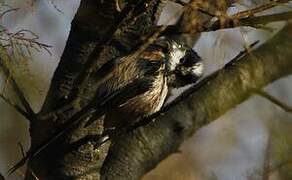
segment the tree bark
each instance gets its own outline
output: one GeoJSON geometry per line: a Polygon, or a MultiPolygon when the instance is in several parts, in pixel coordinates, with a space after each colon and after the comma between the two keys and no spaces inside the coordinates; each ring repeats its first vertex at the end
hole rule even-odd
{"type": "MultiPolygon", "coordinates": [[[[71,24],[71,30],[62,56],[59,64],[54,74],[46,100],[39,115],[45,114],[53,111],[61,107],[68,102],[71,91],[75,88],[75,84],[78,77],[85,68],[89,58],[96,50],[100,48],[107,39],[111,36],[110,32],[116,22],[115,19],[118,13],[115,9],[115,0],[108,0],[104,2],[92,0],[82,0],[75,16],[71,24]]],[[[91,129],[84,129],[80,127],[68,133],[61,139],[56,142],[38,157],[29,161],[26,179],[35,179],[34,174],[40,179],[69,179],[74,177],[76,179],[99,179],[99,174],[98,172],[107,153],[108,144],[96,150],[90,142],[86,141],[86,137],[95,134],[101,134],[103,130],[102,122],[96,121],[95,125],[91,126],[91,129]]],[[[51,120],[54,118],[49,118],[31,123],[30,127],[31,145],[31,149],[35,149],[43,142],[54,134],[54,129],[59,127],[67,119],[80,109],[73,106],[64,113],[58,114],[57,120],[51,120]],[[61,118],[63,122],[56,121],[61,118]]]]}

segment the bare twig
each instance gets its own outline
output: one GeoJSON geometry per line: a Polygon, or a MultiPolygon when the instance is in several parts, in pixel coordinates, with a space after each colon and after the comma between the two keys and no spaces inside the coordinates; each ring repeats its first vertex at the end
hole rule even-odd
{"type": "Polygon", "coordinates": [[[239,12],[231,16],[233,18],[237,18],[235,19],[241,18],[245,18],[253,16],[256,14],[264,11],[275,7],[276,6],[287,3],[290,1],[288,0],[274,0],[258,6],[254,8],[239,12]]]}
{"type": "Polygon", "coordinates": [[[231,28],[239,26],[250,26],[254,27],[258,24],[264,24],[276,21],[287,20],[291,18],[291,14],[292,12],[280,13],[278,14],[258,16],[256,18],[255,14],[262,12],[269,9],[273,8],[278,5],[284,4],[290,1],[286,0],[275,0],[248,10],[239,12],[233,15],[229,16],[218,17],[218,20],[213,22],[209,27],[206,27],[206,30],[215,30],[219,28],[231,28]],[[222,20],[226,22],[222,26],[222,20]]]}
{"type": "MultiPolygon", "coordinates": [[[[51,46],[41,43],[37,41],[39,38],[36,34],[29,30],[23,29],[13,33],[10,32],[3,26],[0,27],[1,33],[1,38],[0,36],[1,44],[1,48],[6,52],[6,56],[11,59],[10,55],[9,50],[13,53],[18,50],[21,55],[25,56],[25,53],[23,49],[18,46],[24,46],[29,54],[31,54],[30,49],[31,48],[38,50],[43,49],[47,51],[47,52],[51,54],[48,48],[52,47],[51,46]]],[[[13,89],[25,110],[23,110],[17,105],[13,103],[6,98],[5,98],[3,94],[1,97],[25,117],[29,120],[30,120],[34,119],[35,115],[35,114],[30,104],[27,100],[23,92],[17,83],[11,72],[9,68],[3,60],[1,57],[0,62],[0,68],[3,70],[4,74],[7,78],[7,82],[11,83],[13,89]]]]}
{"type": "Polygon", "coordinates": [[[20,149],[21,153],[24,158],[25,154],[25,153],[23,145],[19,142],[18,145],[20,149]]]}
{"type": "Polygon", "coordinates": [[[286,3],[286,1],[277,1],[277,4],[276,2],[272,2],[256,7],[256,8],[240,12],[230,16],[224,15],[218,16],[211,13],[201,8],[198,7],[195,9],[202,13],[217,19],[212,22],[207,23],[203,23],[209,25],[203,25],[203,27],[198,29],[190,29],[182,31],[178,31],[178,28],[174,25],[175,26],[170,26],[161,34],[168,35],[191,34],[193,34],[203,32],[216,31],[222,29],[239,27],[240,26],[248,26],[258,28],[258,25],[260,25],[278,21],[283,21],[288,20],[292,18],[292,11],[284,12],[275,14],[267,15],[255,16],[255,14],[262,12],[266,10],[274,7],[277,5],[286,3]],[[224,22],[223,24],[221,23],[224,22]]]}
{"type": "Polygon", "coordinates": [[[11,12],[19,10],[21,8],[11,8],[5,11],[0,14],[0,19],[4,17],[3,16],[11,12]]]}
{"type": "MultiPolygon", "coordinates": [[[[19,145],[22,156],[25,157],[25,153],[23,145],[19,142],[18,145],[19,145]]],[[[31,171],[33,177],[37,180],[39,180],[39,179],[34,172],[30,169],[28,170],[31,171]]],[[[22,177],[26,177],[25,176],[19,169],[15,172],[19,172],[17,173],[20,174],[22,177]]]]}
{"type": "Polygon", "coordinates": [[[245,19],[241,19],[239,22],[239,24],[247,26],[251,26],[259,24],[265,24],[278,21],[282,21],[292,19],[292,11],[288,11],[290,12],[286,12],[269,15],[265,15],[256,17],[247,18],[245,19]]]}
{"type": "Polygon", "coordinates": [[[274,104],[278,106],[284,110],[286,112],[292,113],[292,107],[282,102],[278,99],[266,92],[267,91],[261,90],[254,90],[254,93],[268,100],[274,104]]]}
{"type": "Polygon", "coordinates": [[[56,4],[53,0],[50,1],[50,2],[54,9],[58,12],[63,15],[65,14],[56,4]]]}
{"type": "Polygon", "coordinates": [[[23,115],[26,119],[30,120],[31,118],[31,116],[19,106],[11,101],[11,100],[6,97],[2,94],[0,94],[0,98],[2,98],[6,103],[12,107],[18,112],[23,115]]]}
{"type": "MultiPolygon", "coordinates": [[[[27,100],[23,92],[19,86],[18,85],[9,69],[5,65],[0,58],[0,69],[1,67],[6,77],[9,77],[9,80],[14,90],[14,91],[19,99],[21,103],[25,109],[27,114],[31,117],[34,117],[35,115],[35,114],[30,104],[27,100]]],[[[32,120],[31,118],[28,120],[32,120]]]]}
{"type": "Polygon", "coordinates": [[[32,174],[32,175],[35,179],[36,180],[40,180],[35,173],[31,170],[30,170],[32,174]]]}
{"type": "Polygon", "coordinates": [[[45,50],[51,55],[52,54],[49,49],[49,48],[53,47],[52,46],[42,43],[38,41],[39,37],[33,32],[29,30],[25,29],[22,29],[16,32],[12,33],[8,31],[5,27],[1,27],[2,31],[1,32],[3,33],[2,37],[0,37],[3,43],[2,43],[4,47],[9,47],[13,48],[15,43],[18,46],[23,46],[28,48],[32,48],[36,50],[36,51],[45,50]]]}

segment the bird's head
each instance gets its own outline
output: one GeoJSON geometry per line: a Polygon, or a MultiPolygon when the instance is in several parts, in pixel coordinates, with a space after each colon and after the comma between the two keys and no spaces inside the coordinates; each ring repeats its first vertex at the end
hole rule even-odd
{"type": "Polygon", "coordinates": [[[175,88],[181,87],[190,84],[194,83],[201,77],[202,77],[204,70],[204,66],[201,58],[193,49],[186,46],[181,43],[178,42],[173,40],[169,40],[168,43],[168,51],[169,57],[167,58],[166,65],[167,72],[169,85],[175,88]]]}

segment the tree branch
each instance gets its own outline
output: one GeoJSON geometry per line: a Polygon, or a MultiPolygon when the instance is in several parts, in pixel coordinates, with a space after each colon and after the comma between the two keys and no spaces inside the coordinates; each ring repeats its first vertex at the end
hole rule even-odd
{"type": "Polygon", "coordinates": [[[74,87],[74,84],[77,78],[84,69],[89,57],[94,51],[102,46],[106,39],[110,37],[112,29],[115,23],[118,13],[115,7],[115,0],[109,0],[105,1],[99,0],[82,0],[75,16],[71,23],[71,30],[62,56],[59,64],[54,74],[51,85],[44,104],[40,113],[46,113],[61,106],[67,99],[74,87]]]}
{"type": "Polygon", "coordinates": [[[268,100],[274,104],[278,106],[284,110],[285,111],[289,113],[292,113],[292,107],[291,107],[283,102],[282,102],[278,99],[266,92],[267,91],[261,90],[255,90],[255,94],[256,94],[268,100]]]}
{"type": "Polygon", "coordinates": [[[172,153],[176,152],[183,141],[192,134],[199,128],[214,120],[252,95],[254,89],[260,89],[264,86],[282,77],[292,73],[291,67],[292,63],[291,41],[287,40],[287,33],[291,33],[292,29],[292,25],[290,24],[276,36],[261,47],[253,51],[251,55],[244,57],[237,62],[216,73],[206,84],[198,89],[191,89],[188,93],[192,92],[192,95],[172,108],[171,110],[160,117],[153,123],[139,129],[126,135],[121,136],[112,147],[102,169],[102,179],[139,179],[147,172],[153,168],[163,159],[172,153]]]}
{"type": "MultiPolygon", "coordinates": [[[[270,8],[272,8],[276,5],[274,3],[269,4],[269,3],[266,5],[260,6],[250,10],[239,12],[235,14],[230,16],[220,17],[215,21],[210,23],[208,18],[203,24],[202,22],[200,27],[189,29],[191,28],[181,28],[177,26],[179,25],[174,25],[168,26],[162,34],[167,36],[174,35],[180,35],[185,34],[189,36],[196,36],[198,33],[203,32],[217,31],[218,30],[238,27],[243,26],[257,27],[260,25],[264,25],[268,23],[288,20],[292,18],[292,11],[285,12],[267,15],[255,16],[254,17],[255,13],[261,12],[270,8]]],[[[203,9],[197,8],[196,11],[210,15],[209,16],[209,18],[212,18],[217,16],[211,14],[203,9]]]]}
{"type": "MultiPolygon", "coordinates": [[[[12,74],[9,69],[9,67],[8,69],[1,58],[0,61],[0,67],[3,71],[5,75],[8,79],[8,80],[11,84],[14,91],[19,99],[21,103],[25,109],[26,113],[25,114],[21,113],[31,121],[35,119],[34,118],[35,114],[32,108],[26,98],[23,92],[19,86],[18,85],[12,74]],[[29,116],[26,116],[27,115],[29,116]]],[[[21,112],[20,110],[19,112],[21,112]]]]}
{"type": "Polygon", "coordinates": [[[2,98],[6,103],[12,107],[18,112],[24,116],[27,120],[31,120],[32,118],[30,115],[19,106],[11,101],[10,99],[6,97],[2,94],[0,94],[0,98],[2,98]]]}

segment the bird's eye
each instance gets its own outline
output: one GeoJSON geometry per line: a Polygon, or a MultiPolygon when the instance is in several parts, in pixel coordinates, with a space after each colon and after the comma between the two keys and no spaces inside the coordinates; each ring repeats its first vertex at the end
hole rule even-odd
{"type": "Polygon", "coordinates": [[[186,60],[186,58],[184,57],[180,59],[180,64],[184,64],[186,60]]]}

